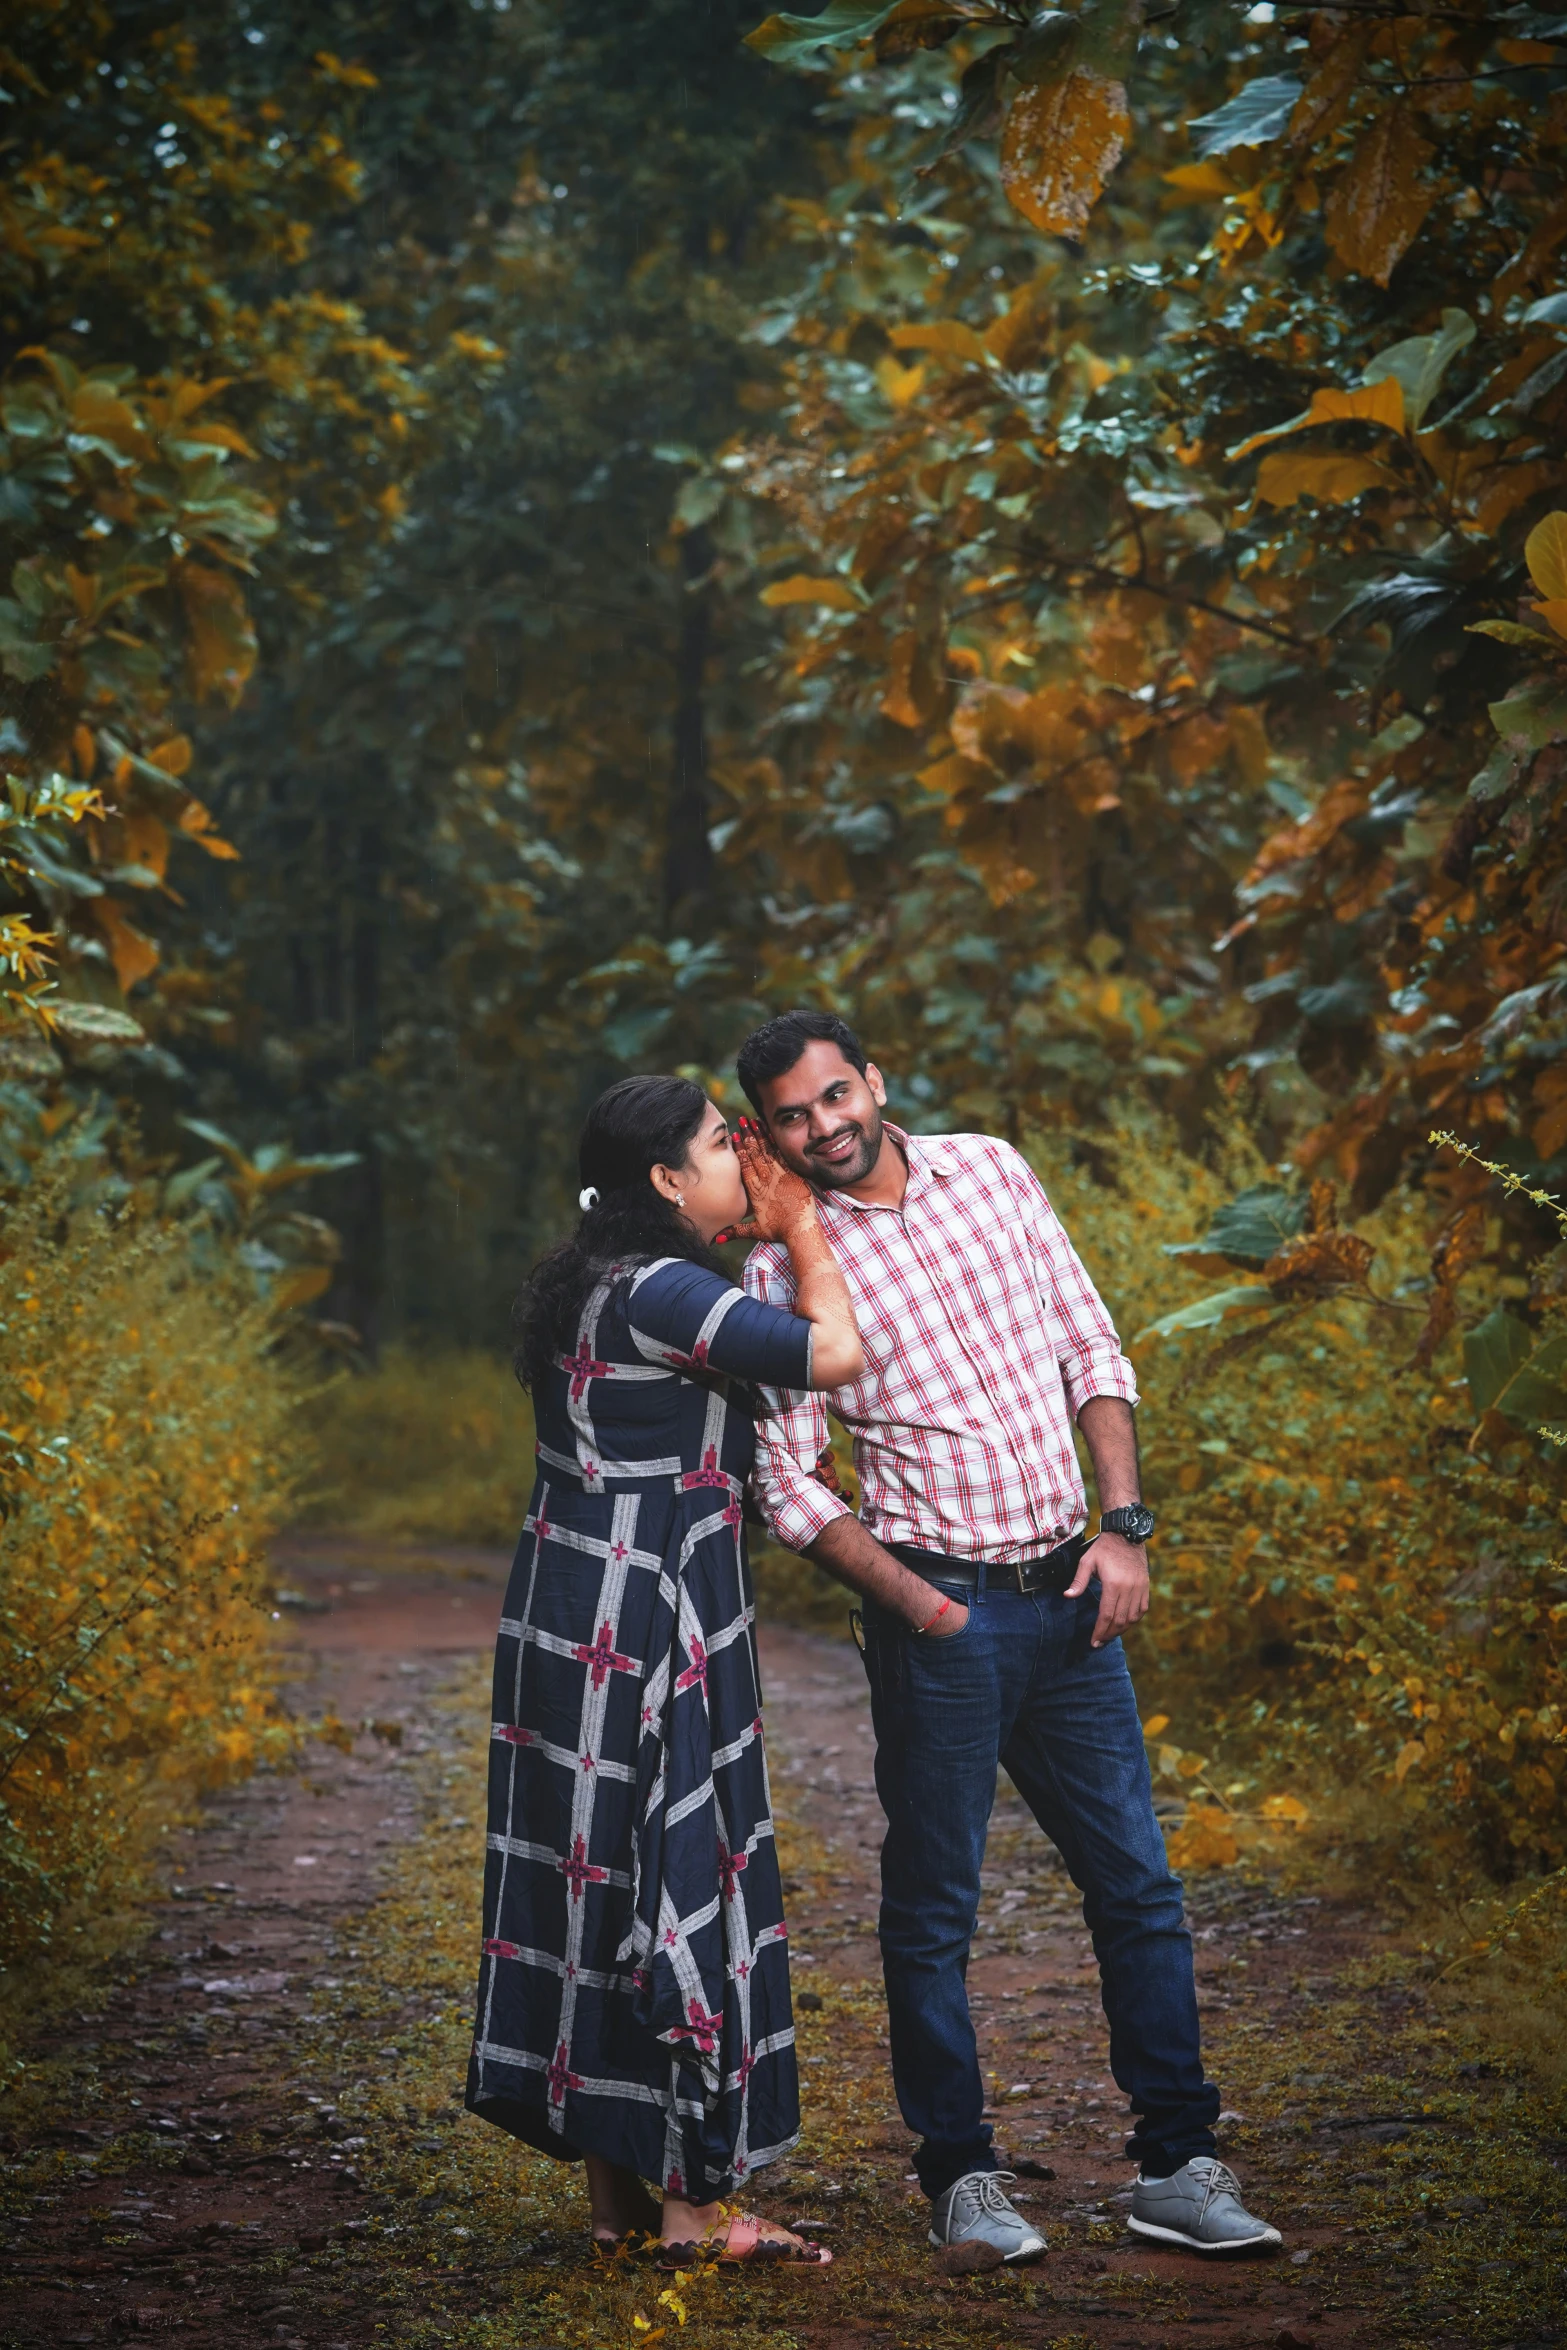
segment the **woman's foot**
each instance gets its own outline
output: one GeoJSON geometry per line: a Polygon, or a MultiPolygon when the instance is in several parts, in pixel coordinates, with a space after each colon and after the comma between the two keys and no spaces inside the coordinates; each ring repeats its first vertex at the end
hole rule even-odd
{"type": "Polygon", "coordinates": [[[591,2155],[585,2161],[590,2202],[592,2241],[608,2250],[616,2247],[635,2233],[657,2238],[660,2228],[660,2207],[636,2173],[591,2155]]]}
{"type": "Polygon", "coordinates": [[[696,2206],[665,2201],[662,2234],[663,2252],[673,2263],[683,2265],[710,2258],[722,2264],[780,2261],[817,2265],[829,2265],[833,2254],[825,2247],[808,2241],[774,2223],[745,2212],[726,2213],[721,2205],[696,2206]]]}

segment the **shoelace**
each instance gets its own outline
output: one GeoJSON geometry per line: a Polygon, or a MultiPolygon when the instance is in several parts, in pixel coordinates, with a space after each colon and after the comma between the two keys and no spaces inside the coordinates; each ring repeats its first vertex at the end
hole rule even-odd
{"type": "Polygon", "coordinates": [[[1221,2193],[1232,2194],[1238,2202],[1242,2196],[1238,2176],[1217,2158],[1208,2158],[1206,2171],[1202,2174],[1204,2179],[1204,2192],[1198,2219],[1199,2226],[1214,2197],[1221,2193]]]}
{"type": "Polygon", "coordinates": [[[981,2174],[969,2184],[979,2207],[995,2215],[1013,2218],[1017,2216],[1002,2190],[1001,2182],[1015,2183],[1018,2174],[1004,2170],[981,2174]]]}

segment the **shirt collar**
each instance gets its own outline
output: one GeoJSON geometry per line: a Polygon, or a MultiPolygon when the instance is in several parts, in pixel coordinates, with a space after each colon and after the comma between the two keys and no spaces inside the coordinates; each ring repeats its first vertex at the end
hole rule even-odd
{"type": "MultiPolygon", "coordinates": [[[[883,1126],[903,1152],[908,1166],[908,1183],[905,1198],[919,1193],[927,1179],[934,1177],[945,1180],[957,1172],[955,1161],[944,1147],[947,1137],[910,1134],[890,1119],[886,1119],[883,1126]]],[[[844,1192],[827,1190],[818,1193],[818,1205],[829,1203],[842,1210],[864,1213],[893,1212],[877,1203],[863,1202],[844,1192]]]]}

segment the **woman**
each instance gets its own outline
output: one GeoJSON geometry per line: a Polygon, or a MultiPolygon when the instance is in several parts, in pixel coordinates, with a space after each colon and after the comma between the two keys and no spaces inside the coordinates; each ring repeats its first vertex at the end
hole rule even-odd
{"type": "Polygon", "coordinates": [[[769,1803],[741,1507],[760,1402],[753,1385],[830,1388],[859,1375],[864,1361],[844,1280],[817,1224],[813,1196],[746,1128],[737,1135],[694,1083],[650,1075],[613,1085],[590,1110],[579,1147],[582,1219],[573,1237],[538,1264],[519,1304],[518,1375],[535,1397],[539,1472],[506,1599],[496,1659],[483,1948],[467,2105],[544,2153],[586,2162],[594,2240],[611,2246],[638,2229],[722,2257],[828,2258],[824,2250],[718,2201],[798,2138],[798,2097],[780,1883],[769,1803]],[[799,1289],[793,1314],[746,1299],[711,1253],[716,1238],[733,1229],[786,1243],[799,1289]],[[661,2183],[661,2209],[641,2182],[661,2183]]]}

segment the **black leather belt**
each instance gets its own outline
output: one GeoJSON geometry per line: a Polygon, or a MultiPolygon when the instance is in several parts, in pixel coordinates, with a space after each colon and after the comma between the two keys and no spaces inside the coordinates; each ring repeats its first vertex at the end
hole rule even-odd
{"type": "MultiPolygon", "coordinates": [[[[1071,1584],[1089,1539],[1086,1533],[1079,1533],[1040,1557],[1003,1564],[983,1562],[985,1588],[1028,1593],[1042,1591],[1060,1594],[1071,1584]]],[[[981,1563],[924,1550],[910,1545],[890,1545],[897,1558],[916,1572],[933,1581],[958,1584],[971,1590],[979,1587],[981,1563]]]]}

